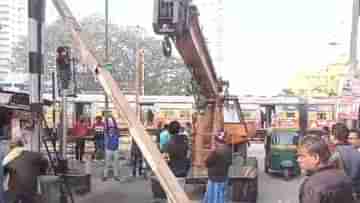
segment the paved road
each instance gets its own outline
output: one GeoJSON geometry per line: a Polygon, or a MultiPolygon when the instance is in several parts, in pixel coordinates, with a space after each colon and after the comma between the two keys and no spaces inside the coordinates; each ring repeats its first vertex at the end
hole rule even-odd
{"type": "MultiPolygon", "coordinates": [[[[97,168],[94,173],[92,193],[82,197],[78,197],[76,203],[136,203],[147,203],[151,202],[152,198],[150,183],[146,180],[140,178],[130,182],[117,182],[113,180],[109,180],[105,182],[101,182],[101,172],[100,168],[97,168]]],[[[259,161],[259,194],[257,203],[297,203],[298,195],[298,188],[302,178],[293,179],[289,181],[285,181],[282,177],[264,173],[263,161],[264,153],[263,144],[252,144],[249,151],[249,156],[256,156],[259,161]]],[[[122,167],[120,174],[123,176],[129,176],[129,169],[126,167],[122,167]]]]}
{"type": "MultiPolygon", "coordinates": [[[[95,167],[92,180],[92,193],[81,197],[76,197],[77,199],[76,203],[132,203],[147,203],[151,202],[152,196],[151,190],[150,183],[142,177],[140,177],[126,181],[116,181],[112,179],[109,179],[105,182],[101,180],[102,175],[101,164],[95,164],[99,167],[95,167]]],[[[123,165],[120,170],[120,176],[123,177],[123,180],[127,179],[130,173],[129,167],[123,165]]]]}
{"type": "Polygon", "coordinates": [[[259,174],[259,190],[258,199],[257,203],[298,203],[298,189],[300,184],[303,179],[299,177],[288,181],[286,181],[280,176],[273,175],[269,175],[264,172],[264,148],[262,144],[252,144],[249,150],[249,156],[256,156],[258,160],[259,174]]]}

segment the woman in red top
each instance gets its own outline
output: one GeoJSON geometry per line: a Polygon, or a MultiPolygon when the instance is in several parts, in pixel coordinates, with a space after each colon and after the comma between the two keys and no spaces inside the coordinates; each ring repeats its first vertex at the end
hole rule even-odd
{"type": "Polygon", "coordinates": [[[85,148],[85,141],[83,138],[88,135],[89,127],[87,123],[85,118],[81,118],[80,121],[76,122],[74,127],[73,130],[73,134],[76,138],[76,146],[75,148],[76,160],[80,160],[82,163],[82,160],[85,148]]]}

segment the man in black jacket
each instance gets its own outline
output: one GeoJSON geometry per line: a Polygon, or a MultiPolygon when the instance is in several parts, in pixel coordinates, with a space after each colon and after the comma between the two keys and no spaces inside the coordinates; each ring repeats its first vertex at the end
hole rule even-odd
{"type": "MultiPolygon", "coordinates": [[[[352,182],[353,188],[353,193],[357,200],[360,196],[360,153],[358,150],[348,143],[348,141],[355,141],[352,139],[348,139],[349,137],[349,131],[345,124],[341,123],[334,124],[332,139],[335,145],[334,151],[330,159],[331,162],[334,163],[337,168],[344,171],[346,175],[350,177],[352,182]]],[[[352,138],[355,131],[351,131],[352,138]]]]}
{"type": "Polygon", "coordinates": [[[11,143],[10,147],[11,147],[10,151],[4,159],[2,164],[5,169],[5,173],[9,176],[8,189],[9,203],[38,203],[40,199],[37,193],[38,186],[38,182],[37,180],[40,175],[45,174],[48,167],[48,161],[44,158],[42,154],[38,152],[33,152],[24,150],[23,144],[20,140],[16,140],[11,143]]]}
{"type": "Polygon", "coordinates": [[[232,152],[229,146],[226,145],[225,140],[225,135],[224,131],[220,131],[215,137],[215,149],[210,153],[205,162],[206,166],[208,169],[208,179],[207,190],[203,199],[203,203],[225,203],[228,198],[226,193],[227,189],[228,179],[228,174],[229,168],[232,163],[232,152]]]}
{"type": "Polygon", "coordinates": [[[302,170],[306,172],[308,176],[300,186],[299,199],[299,203],[339,203],[343,202],[350,203],[354,202],[352,195],[352,184],[350,178],[341,171],[336,169],[329,161],[330,155],[329,149],[325,141],[318,137],[306,135],[301,142],[298,152],[298,161],[302,170]]]}

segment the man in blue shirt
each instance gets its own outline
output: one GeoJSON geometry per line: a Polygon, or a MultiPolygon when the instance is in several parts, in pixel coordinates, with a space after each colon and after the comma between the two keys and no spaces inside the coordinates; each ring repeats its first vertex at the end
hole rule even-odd
{"type": "Polygon", "coordinates": [[[169,132],[168,131],[168,125],[166,124],[165,123],[164,128],[160,134],[159,145],[160,151],[163,152],[164,148],[165,145],[169,143],[167,142],[169,142],[171,137],[170,136],[169,132]]]}
{"type": "Polygon", "coordinates": [[[119,159],[119,150],[118,152],[119,144],[119,134],[117,126],[114,118],[112,118],[112,119],[108,121],[109,128],[108,133],[108,135],[106,131],[105,136],[105,165],[104,172],[103,181],[107,181],[110,166],[112,166],[113,172],[113,176],[116,181],[119,181],[119,163],[118,165],[119,159]]]}

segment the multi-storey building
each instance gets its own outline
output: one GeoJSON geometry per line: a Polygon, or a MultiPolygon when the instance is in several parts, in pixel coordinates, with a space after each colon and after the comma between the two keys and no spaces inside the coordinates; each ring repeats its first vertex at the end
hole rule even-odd
{"type": "MultiPolygon", "coordinates": [[[[0,73],[5,73],[10,71],[12,62],[13,62],[12,55],[13,48],[15,47],[21,36],[25,36],[27,33],[27,0],[0,0],[0,61],[0,73]]],[[[17,69],[25,69],[25,67],[17,67],[17,69]]]]}

